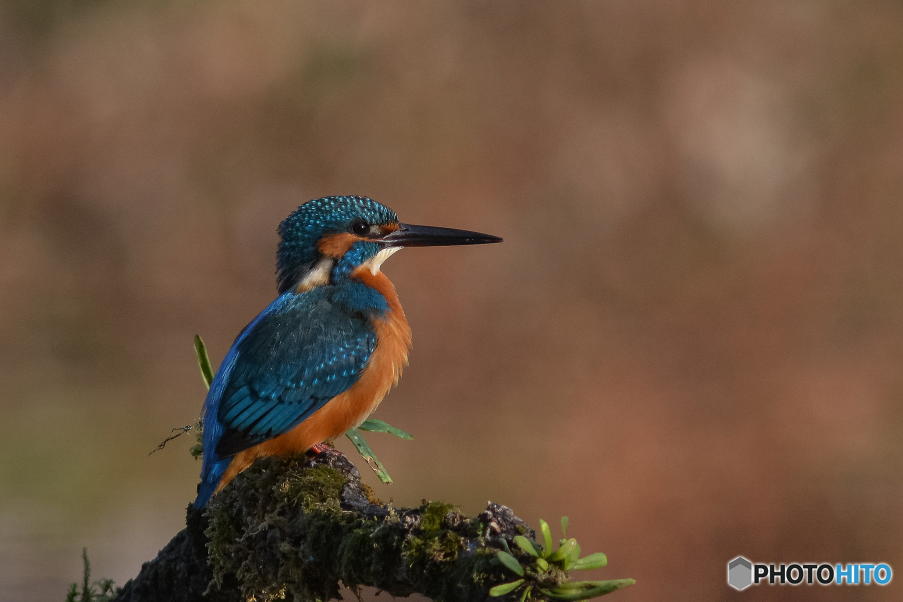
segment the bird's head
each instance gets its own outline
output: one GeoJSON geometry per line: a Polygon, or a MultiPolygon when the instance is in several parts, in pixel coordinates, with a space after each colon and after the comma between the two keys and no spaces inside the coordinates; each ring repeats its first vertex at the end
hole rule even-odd
{"type": "Polygon", "coordinates": [[[394,211],[370,198],[358,196],[331,196],[309,201],[300,206],[281,223],[278,230],[281,238],[277,255],[278,287],[280,294],[294,288],[301,291],[349,277],[357,268],[365,267],[376,273],[384,260],[402,247],[477,244],[501,242],[501,238],[481,233],[455,229],[413,225],[400,223],[394,211]]]}

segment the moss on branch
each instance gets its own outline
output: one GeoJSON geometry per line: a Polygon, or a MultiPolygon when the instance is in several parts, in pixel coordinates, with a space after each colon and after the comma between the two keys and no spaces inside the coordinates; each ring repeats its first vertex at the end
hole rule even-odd
{"type": "MultiPolygon", "coordinates": [[[[451,504],[425,501],[417,508],[399,508],[381,502],[361,480],[358,470],[340,453],[331,449],[315,457],[265,458],[241,474],[200,513],[188,508],[188,526],[118,592],[116,599],[123,602],[208,600],[214,602],[288,600],[311,601],[337,598],[341,582],[352,588],[372,586],[399,597],[417,592],[437,600],[483,600],[490,599],[489,589],[512,580],[511,571],[498,560],[499,551],[511,552],[518,534],[534,541],[535,533],[507,507],[491,503],[479,516],[467,517],[451,504]]],[[[558,571],[556,579],[559,583],[567,579],[566,572],[558,571]]],[[[542,599],[538,589],[528,599],[542,599]]]]}

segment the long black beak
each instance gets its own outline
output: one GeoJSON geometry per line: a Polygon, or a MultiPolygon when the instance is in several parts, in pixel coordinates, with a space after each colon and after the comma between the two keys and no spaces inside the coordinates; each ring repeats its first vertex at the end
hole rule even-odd
{"type": "Polygon", "coordinates": [[[484,244],[502,242],[502,238],[487,234],[476,232],[456,229],[399,223],[397,230],[378,240],[387,247],[402,246],[406,247],[423,246],[438,246],[484,244]]]}

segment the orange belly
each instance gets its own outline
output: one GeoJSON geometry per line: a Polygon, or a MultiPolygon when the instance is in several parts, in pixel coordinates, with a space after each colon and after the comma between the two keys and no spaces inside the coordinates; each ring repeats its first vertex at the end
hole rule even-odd
{"type": "Polygon", "coordinates": [[[238,474],[250,466],[258,458],[273,455],[290,455],[305,452],[317,443],[331,440],[363,422],[376,408],[391,388],[397,382],[406,363],[411,344],[411,331],[393,284],[384,274],[378,272],[374,275],[368,270],[357,270],[353,276],[381,293],[388,300],[389,312],[372,322],[377,336],[377,344],[365,368],[357,382],[344,392],[333,398],[309,417],[287,432],[242,451],[235,455],[217,487],[218,492],[238,474]]]}

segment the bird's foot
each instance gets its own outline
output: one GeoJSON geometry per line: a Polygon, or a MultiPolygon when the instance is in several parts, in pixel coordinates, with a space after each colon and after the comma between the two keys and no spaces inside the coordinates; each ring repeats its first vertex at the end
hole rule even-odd
{"type": "Polygon", "coordinates": [[[308,454],[315,456],[317,456],[333,448],[325,443],[316,443],[308,450],[308,454]]]}

